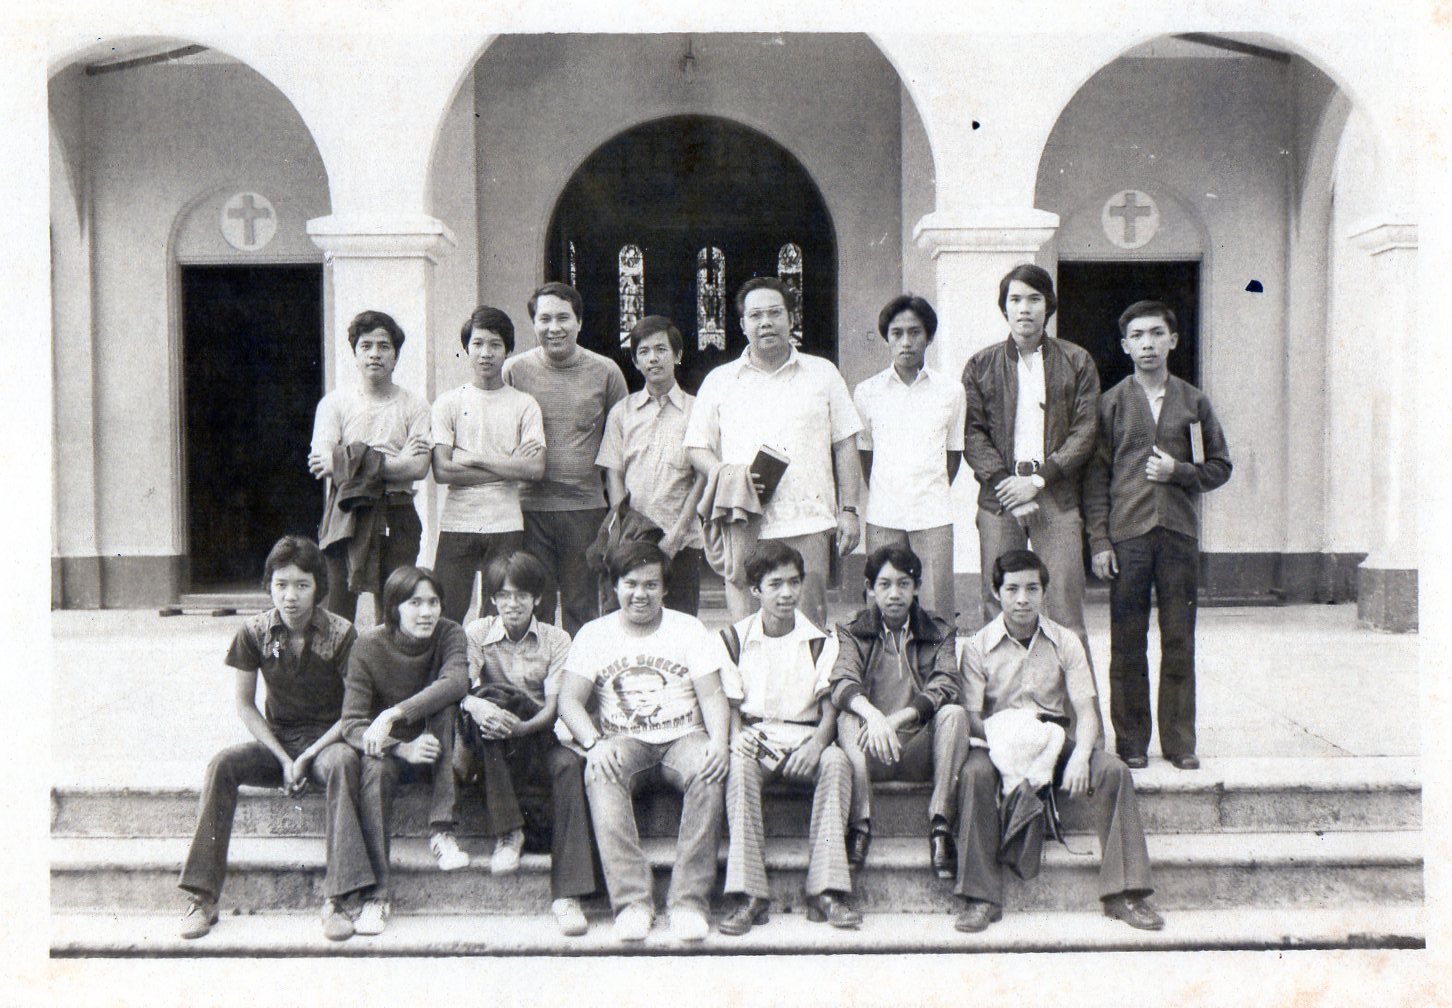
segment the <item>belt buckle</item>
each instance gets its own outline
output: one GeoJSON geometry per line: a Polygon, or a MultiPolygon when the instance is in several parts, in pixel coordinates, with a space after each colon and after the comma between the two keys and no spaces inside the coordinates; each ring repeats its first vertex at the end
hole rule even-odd
{"type": "Polygon", "coordinates": [[[1026,461],[1017,461],[1015,464],[1015,475],[1022,477],[1030,476],[1036,474],[1040,467],[1040,462],[1033,460],[1026,461]]]}

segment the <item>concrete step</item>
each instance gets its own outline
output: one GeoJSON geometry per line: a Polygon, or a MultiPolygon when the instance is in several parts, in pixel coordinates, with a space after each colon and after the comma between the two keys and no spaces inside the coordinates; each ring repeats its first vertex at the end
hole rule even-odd
{"type": "Polygon", "coordinates": [[[562,938],[548,914],[428,916],[395,916],[382,935],[332,942],[322,938],[316,912],[224,916],[209,935],[189,942],[175,937],[179,914],[136,916],[55,915],[51,921],[51,954],[56,957],[534,956],[868,954],[1118,951],[1345,949],[1425,949],[1424,911],[1419,907],[1364,904],[1325,909],[1243,909],[1233,912],[1196,910],[1168,914],[1163,932],[1139,932],[1092,911],[1010,914],[980,935],[955,932],[952,913],[876,913],[857,931],[844,931],[809,922],[801,915],[774,911],[770,921],[737,938],[714,931],[702,943],[689,945],[672,940],[662,917],[644,942],[629,945],[615,940],[606,913],[591,913],[591,929],[584,937],[562,938]]]}
{"type": "MultiPolygon", "coordinates": [[[[1326,759],[1207,759],[1200,771],[1182,772],[1157,759],[1134,776],[1148,833],[1370,830],[1413,830],[1421,828],[1421,798],[1416,759],[1380,757],[1326,759]]],[[[99,836],[190,837],[195,825],[199,797],[195,784],[126,788],[72,784],[53,788],[51,830],[55,836],[99,836]]],[[[234,830],[236,836],[322,836],[324,803],[317,793],[290,800],[271,790],[243,789],[234,830]]],[[[874,786],[874,833],[880,837],[923,835],[927,818],[928,785],[884,783],[874,786]]],[[[769,836],[805,836],[811,800],[806,792],[769,793],[766,824],[769,836]]],[[[669,791],[641,795],[637,803],[643,836],[674,836],[680,812],[680,797],[669,791]]],[[[394,812],[397,836],[427,835],[426,797],[421,786],[403,788],[394,812]]],[[[1085,807],[1064,801],[1061,811],[1070,830],[1087,831],[1093,828],[1085,807]]],[[[480,834],[479,805],[463,797],[460,806],[462,836],[480,834]]]]}
{"type": "MultiPolygon", "coordinates": [[[[1320,908],[1359,903],[1413,903],[1422,900],[1422,834],[1418,831],[1391,832],[1210,834],[1157,835],[1149,838],[1158,906],[1165,910],[1293,907],[1320,908]]],[[[51,840],[51,898],[53,910],[111,913],[163,912],[181,902],[175,886],[187,839],[56,838],[51,840]]],[[[467,869],[440,873],[423,840],[409,838],[393,843],[394,909],[403,914],[541,913],[549,906],[547,855],[525,855],[520,872],[499,878],[487,872],[487,845],[464,842],[475,862],[467,869]]],[[[223,906],[247,912],[304,910],[320,903],[325,850],[319,838],[241,837],[233,840],[223,906]]],[[[857,900],[863,911],[920,913],[952,910],[958,903],[950,884],[932,877],[925,839],[883,838],[874,843],[868,865],[856,881],[857,900]]],[[[1010,879],[1005,902],[1010,909],[1076,910],[1097,906],[1098,844],[1087,838],[1075,838],[1072,852],[1057,844],[1047,846],[1043,874],[1031,884],[1010,879]]],[[[804,841],[777,838],[768,843],[767,862],[777,906],[787,911],[800,905],[808,851],[804,841]]],[[[674,842],[656,837],[644,843],[656,875],[656,895],[663,896],[674,855],[674,842]]],[[[724,844],[717,884],[724,876],[724,844]]]]}

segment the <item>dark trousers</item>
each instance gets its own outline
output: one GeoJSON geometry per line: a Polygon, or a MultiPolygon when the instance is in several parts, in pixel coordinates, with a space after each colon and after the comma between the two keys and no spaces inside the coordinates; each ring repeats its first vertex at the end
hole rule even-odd
{"type": "Polygon", "coordinates": [[[556,609],[555,594],[558,590],[563,612],[562,627],[573,637],[582,625],[599,616],[594,579],[586,561],[586,550],[592,544],[609,509],[602,507],[583,510],[559,511],[524,511],[525,548],[543,563],[551,579],[537,612],[538,618],[545,622],[554,622],[556,609]]]}
{"type": "MultiPolygon", "coordinates": [[[[259,741],[232,746],[219,752],[207,767],[197,828],[181,876],[179,888],[214,901],[220,896],[225,879],[228,850],[240,785],[280,788],[283,782],[281,767],[275,755],[259,741]]],[[[327,860],[323,894],[331,899],[374,884],[375,878],[362,835],[358,805],[360,766],[357,751],[340,741],[324,748],[311,763],[309,778],[326,787],[326,842],[327,860]]],[[[289,746],[285,740],[285,748],[295,758],[310,742],[289,746]]]]}
{"type": "Polygon", "coordinates": [[[551,831],[551,898],[580,897],[596,891],[598,872],[583,779],[584,759],[556,741],[548,729],[529,736],[485,744],[477,770],[484,811],[484,832],[496,837],[522,827],[526,821],[516,789],[516,780],[528,787],[544,780],[549,782],[551,831]]]}
{"type": "Polygon", "coordinates": [[[360,755],[359,816],[363,839],[375,879],[374,895],[381,899],[389,899],[391,823],[392,803],[397,785],[430,776],[429,818],[431,831],[446,831],[454,828],[456,788],[452,767],[454,706],[450,705],[429,718],[426,729],[439,739],[442,751],[435,763],[428,766],[412,764],[389,752],[380,757],[360,755]]]}
{"type": "Polygon", "coordinates": [[[871,781],[933,782],[928,809],[930,825],[939,818],[951,828],[954,821],[960,771],[969,749],[968,718],[965,709],[955,703],[940,707],[929,724],[899,730],[900,758],[895,764],[884,764],[861,749],[856,742],[863,721],[853,712],[839,714],[837,743],[847,756],[853,771],[850,823],[857,826],[871,817],[871,781]]]}
{"type": "MultiPolygon", "coordinates": [[[[1144,897],[1152,891],[1148,853],[1131,774],[1118,757],[1096,748],[1090,756],[1090,784],[1093,794],[1083,799],[1091,802],[1101,849],[1099,892],[1101,899],[1121,893],[1144,897]]],[[[1000,777],[985,748],[973,748],[968,756],[959,783],[958,874],[954,892],[965,897],[1003,905],[1003,869],[997,858],[1000,836],[999,793],[1001,788],[1000,777]]],[[[1066,756],[1060,760],[1059,774],[1068,760],[1066,756]]]]}
{"type": "MultiPolygon", "coordinates": [[[[665,572],[665,593],[663,601],[664,607],[696,616],[699,611],[701,565],[704,561],[704,553],[702,549],[683,548],[673,556],[665,572]]],[[[619,602],[607,573],[601,575],[601,615],[618,610],[619,602]]]]}
{"type": "MultiPolygon", "coordinates": [[[[442,616],[461,624],[473,600],[473,587],[476,573],[483,575],[489,563],[496,558],[524,548],[524,535],[522,531],[480,534],[444,531],[439,533],[433,570],[441,583],[444,602],[442,616]]],[[[489,615],[496,611],[490,598],[483,597],[479,615],[489,615]]]]}
{"type": "Polygon", "coordinates": [[[1192,754],[1196,751],[1194,649],[1199,559],[1198,543],[1188,536],[1158,527],[1147,534],[1114,544],[1119,574],[1111,582],[1111,614],[1110,713],[1116,741],[1114,746],[1121,757],[1146,755],[1151,732],[1147,649],[1151,586],[1156,597],[1161,643],[1158,701],[1158,723],[1161,752],[1167,757],[1192,754]]]}
{"type": "MultiPolygon", "coordinates": [[[[379,595],[389,575],[398,567],[417,563],[422,532],[421,524],[413,503],[409,500],[387,504],[387,535],[381,538],[375,554],[378,562],[377,581],[379,595]]],[[[325,606],[330,611],[351,621],[355,620],[358,594],[348,589],[348,541],[331,544],[324,552],[328,575],[329,589],[325,606]]],[[[359,523],[367,519],[369,507],[358,508],[359,523]]]]}

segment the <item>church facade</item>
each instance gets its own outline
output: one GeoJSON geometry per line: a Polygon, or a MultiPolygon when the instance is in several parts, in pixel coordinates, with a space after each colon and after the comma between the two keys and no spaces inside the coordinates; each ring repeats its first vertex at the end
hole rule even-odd
{"type": "MultiPolygon", "coordinates": [[[[350,317],[369,307],[393,314],[408,334],[396,380],[430,399],[468,379],[457,330],[476,303],[496,304],[513,316],[521,349],[534,345],[524,301],[544,279],[573,281],[587,298],[581,343],[621,359],[620,333],[643,313],[670,314],[687,337],[686,386],[745,345],[730,296],[749,275],[778,274],[802,291],[801,346],[834,359],[851,386],[887,365],[876,312],[904,289],[929,297],[942,320],[928,363],[955,376],[971,353],[1007,335],[996,301],[998,277],[1018,262],[1037,261],[1056,276],[1062,308],[1050,331],[1093,352],[1106,387],[1127,372],[1114,322],[1124,305],[1147,296],[1170,301],[1182,320],[1176,371],[1208,392],[1228,435],[1236,474],[1202,505],[1203,592],[1225,600],[1357,601],[1366,621],[1398,630],[1417,626],[1416,287],[1416,95],[1385,68],[1386,28],[1302,25],[1295,31],[1199,32],[1167,13],[1132,28],[1093,32],[488,34],[488,23],[428,35],[428,59],[409,33],[235,34],[201,21],[83,33],[54,47],[49,82],[55,445],[52,604],[67,607],[151,606],[245,582],[278,534],[314,529],[323,494],[305,468],[313,405],[325,391],[354,378],[345,332],[350,317]]],[[[957,480],[957,568],[971,606],[978,564],[971,473],[957,480]]],[[[428,560],[440,495],[430,481],[419,495],[428,560]]]]}

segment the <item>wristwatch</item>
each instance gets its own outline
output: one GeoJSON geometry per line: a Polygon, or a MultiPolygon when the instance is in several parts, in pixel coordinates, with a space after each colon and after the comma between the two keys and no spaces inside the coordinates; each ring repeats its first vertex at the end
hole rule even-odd
{"type": "Polygon", "coordinates": [[[1037,473],[1033,473],[1029,478],[1031,483],[1039,490],[1043,490],[1046,484],[1042,476],[1037,473]]]}
{"type": "Polygon", "coordinates": [[[855,516],[858,515],[858,508],[854,505],[843,505],[840,509],[841,512],[851,514],[855,516]]]}
{"type": "Polygon", "coordinates": [[[590,740],[588,744],[581,742],[580,745],[581,749],[588,752],[590,750],[598,743],[600,737],[596,736],[590,740]]]}

